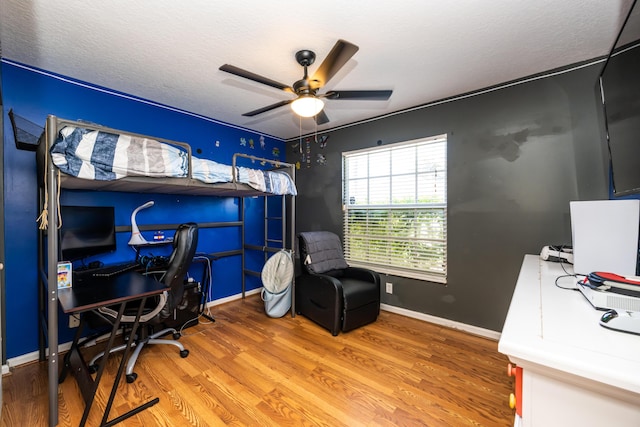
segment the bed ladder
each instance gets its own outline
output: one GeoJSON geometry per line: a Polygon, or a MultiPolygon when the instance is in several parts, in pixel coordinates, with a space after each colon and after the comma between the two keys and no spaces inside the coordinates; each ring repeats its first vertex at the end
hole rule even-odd
{"type": "MultiPolygon", "coordinates": [[[[280,196],[281,200],[281,205],[280,216],[269,216],[269,198],[264,196],[264,210],[265,214],[264,219],[264,246],[270,248],[274,245],[279,245],[278,250],[286,249],[285,241],[286,235],[286,220],[285,215],[286,203],[285,196],[280,196]],[[275,222],[280,222],[281,226],[280,234],[282,238],[278,239],[273,239],[269,238],[269,224],[275,222]]],[[[266,250],[264,260],[267,261],[268,255],[266,250]]]]}
{"type": "Polygon", "coordinates": [[[246,275],[261,277],[261,272],[253,270],[247,268],[246,263],[246,257],[245,250],[262,251],[264,254],[264,262],[266,262],[270,254],[274,253],[286,248],[285,242],[286,234],[286,218],[285,214],[286,204],[286,196],[261,196],[263,198],[264,208],[263,245],[246,244],[245,227],[245,201],[241,197],[242,225],[242,237],[243,247],[242,268],[243,272],[242,285],[242,298],[245,299],[245,283],[246,275]],[[269,215],[269,198],[281,197],[281,215],[277,216],[269,215]],[[280,222],[282,239],[275,239],[270,236],[270,230],[275,222],[280,222]]]}
{"type": "MultiPolygon", "coordinates": [[[[264,213],[263,240],[262,245],[248,244],[246,240],[246,224],[245,197],[239,197],[239,201],[241,236],[241,271],[241,295],[244,300],[246,293],[246,275],[261,277],[261,272],[248,269],[246,265],[246,254],[247,250],[262,251],[264,255],[263,266],[271,254],[284,250],[290,251],[292,258],[295,259],[295,205],[296,195],[276,195],[272,194],[259,196],[263,198],[264,206],[264,213]],[[280,196],[280,216],[273,216],[269,214],[269,202],[280,196]],[[273,227],[274,222],[279,222],[281,239],[270,238],[270,231],[273,227]],[[287,219],[290,227],[287,234],[287,219]]],[[[257,161],[263,161],[271,163],[278,168],[286,170],[295,184],[296,167],[294,164],[284,163],[242,154],[235,154],[233,160],[234,169],[236,164],[236,156],[245,157],[257,161]]],[[[291,284],[292,288],[291,315],[295,318],[295,273],[291,284]]]]}

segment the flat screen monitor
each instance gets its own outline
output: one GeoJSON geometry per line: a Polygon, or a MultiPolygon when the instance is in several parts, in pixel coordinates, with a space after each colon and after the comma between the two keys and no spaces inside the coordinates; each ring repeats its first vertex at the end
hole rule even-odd
{"type": "Polygon", "coordinates": [[[60,229],[60,238],[59,243],[62,260],[73,261],[83,259],[95,255],[116,251],[115,220],[114,207],[81,206],[60,206],[62,225],[60,229]]]}
{"type": "Polygon", "coordinates": [[[605,116],[606,134],[606,140],[609,150],[613,196],[621,196],[640,193],[640,3],[634,0],[634,4],[602,71],[600,81],[605,116]]]}

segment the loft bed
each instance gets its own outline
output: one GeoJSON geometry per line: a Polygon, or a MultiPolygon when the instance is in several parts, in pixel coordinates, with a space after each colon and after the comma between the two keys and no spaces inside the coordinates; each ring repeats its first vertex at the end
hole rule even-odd
{"type": "Polygon", "coordinates": [[[83,122],[63,120],[49,115],[44,134],[45,142],[37,144],[38,171],[48,170],[49,160],[60,172],[59,179],[61,188],[71,189],[176,194],[228,196],[244,197],[269,194],[296,196],[293,165],[243,154],[234,154],[231,166],[193,156],[189,144],[120,131],[83,122]],[[275,165],[277,169],[266,171],[237,166],[238,157],[246,158],[275,165]]]}
{"type": "MultiPolygon", "coordinates": [[[[46,328],[49,352],[48,365],[49,389],[49,423],[56,426],[58,418],[58,310],[57,281],[46,278],[57,278],[58,246],[58,233],[50,233],[44,238],[44,229],[54,230],[58,228],[59,193],[63,189],[192,195],[240,198],[241,249],[232,253],[242,255],[242,297],[245,297],[245,275],[260,275],[245,269],[245,250],[262,250],[265,254],[283,249],[293,250],[295,235],[295,165],[243,154],[234,154],[231,165],[225,165],[192,156],[191,148],[188,144],[126,132],[80,121],[64,120],[50,114],[46,121],[44,131],[34,144],[27,148],[23,145],[18,148],[36,151],[39,179],[42,184],[39,201],[42,212],[40,220],[39,257],[40,283],[47,293],[41,292],[40,311],[43,315],[40,321],[41,328],[46,328]],[[243,197],[274,196],[282,196],[282,248],[276,249],[269,246],[265,232],[265,245],[261,247],[245,243],[244,223],[245,218],[243,197]],[[240,167],[236,161],[241,157],[275,166],[274,170],[265,171],[240,167]],[[285,241],[287,216],[290,222],[288,245],[285,241]],[[43,256],[46,239],[46,265],[43,256]],[[284,196],[290,198],[287,209],[284,196]]],[[[15,125],[14,114],[10,113],[16,139],[19,132],[15,125]]],[[[40,344],[40,359],[44,360],[44,344],[40,344]]],[[[291,316],[295,316],[295,302],[292,298],[291,316]]]]}

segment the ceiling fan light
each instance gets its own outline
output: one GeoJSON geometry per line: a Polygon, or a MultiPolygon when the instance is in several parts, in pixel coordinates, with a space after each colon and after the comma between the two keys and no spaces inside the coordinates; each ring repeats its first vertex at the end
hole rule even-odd
{"type": "Polygon", "coordinates": [[[298,115],[302,117],[313,117],[317,115],[322,110],[324,106],[324,102],[320,99],[314,96],[304,95],[306,96],[301,96],[292,102],[291,105],[292,110],[298,115]]]}

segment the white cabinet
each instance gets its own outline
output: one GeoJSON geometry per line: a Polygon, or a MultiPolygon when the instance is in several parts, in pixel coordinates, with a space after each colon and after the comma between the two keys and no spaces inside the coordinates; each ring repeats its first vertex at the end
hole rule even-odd
{"type": "MultiPolygon", "coordinates": [[[[508,356],[511,362],[522,368],[522,391],[518,398],[521,404],[521,425],[534,427],[577,426],[581,427],[610,425],[640,427],[640,336],[605,329],[598,324],[603,312],[594,309],[580,292],[562,289],[555,285],[556,278],[567,274],[559,264],[542,261],[535,255],[526,255],[520,273],[499,343],[499,351],[508,356]]],[[[564,287],[575,287],[576,278],[562,277],[557,282],[564,287]]]]}

